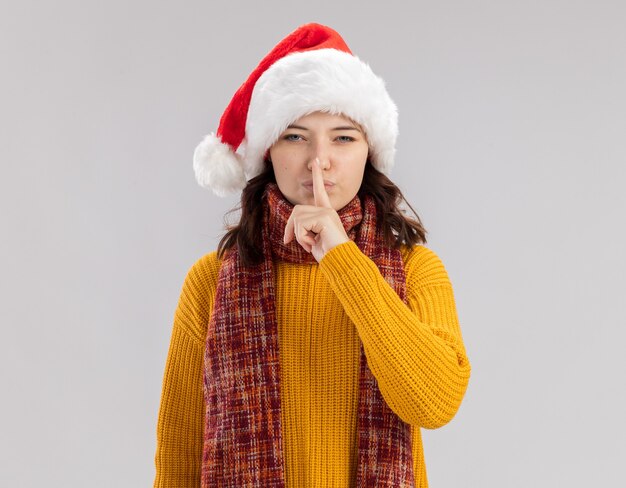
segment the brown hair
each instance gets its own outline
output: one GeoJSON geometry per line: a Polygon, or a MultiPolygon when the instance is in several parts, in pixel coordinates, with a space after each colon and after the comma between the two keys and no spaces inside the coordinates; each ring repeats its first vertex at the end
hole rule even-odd
{"type": "MultiPolygon", "coordinates": [[[[365,167],[363,179],[358,195],[361,199],[368,194],[373,197],[376,205],[378,225],[382,226],[384,244],[398,249],[403,244],[410,246],[426,243],[426,231],[418,215],[405,198],[400,190],[387,176],[375,169],[368,160],[365,167]],[[406,216],[401,206],[404,201],[415,217],[406,216]]],[[[272,164],[266,159],[264,171],[249,181],[242,192],[240,205],[230,211],[227,215],[238,210],[242,210],[238,225],[227,225],[227,231],[218,244],[218,257],[221,259],[226,251],[237,245],[244,266],[252,266],[260,263],[263,258],[262,249],[258,246],[262,239],[263,208],[260,204],[266,185],[271,182],[276,182],[272,164]]]]}

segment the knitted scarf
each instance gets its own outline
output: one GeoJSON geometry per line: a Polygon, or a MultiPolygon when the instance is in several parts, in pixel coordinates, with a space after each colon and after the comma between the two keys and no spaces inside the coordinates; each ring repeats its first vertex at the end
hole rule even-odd
{"type": "MultiPolygon", "coordinates": [[[[297,263],[316,263],[315,259],[294,240],[287,245],[283,245],[283,232],[293,207],[280,192],[276,184],[270,183],[266,188],[263,199],[263,235],[260,244],[265,260],[256,267],[243,267],[236,247],[225,254],[219,273],[214,306],[208,326],[204,363],[205,424],[201,487],[244,487],[283,488],[285,484],[281,417],[280,370],[273,262],[279,260],[297,263]]],[[[358,448],[357,487],[414,487],[410,427],[397,416],[383,400],[375,378],[368,366],[361,342],[358,412],[358,448]]],[[[375,262],[381,273],[402,299],[406,301],[404,268],[400,251],[383,245],[382,236],[376,225],[376,209],[372,197],[366,197],[363,202],[357,196],[338,212],[347,233],[363,252],[375,262]]]]}

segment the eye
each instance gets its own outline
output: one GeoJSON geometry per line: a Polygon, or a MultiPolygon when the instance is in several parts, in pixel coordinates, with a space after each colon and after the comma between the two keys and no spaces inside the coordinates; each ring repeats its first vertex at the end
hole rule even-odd
{"type": "Polygon", "coordinates": [[[337,140],[339,140],[339,142],[344,142],[342,143],[355,141],[355,138],[354,138],[350,136],[343,135],[337,137],[337,140]]]}
{"type": "Polygon", "coordinates": [[[298,141],[302,139],[302,136],[298,134],[286,134],[283,138],[284,140],[291,141],[298,141]]]}

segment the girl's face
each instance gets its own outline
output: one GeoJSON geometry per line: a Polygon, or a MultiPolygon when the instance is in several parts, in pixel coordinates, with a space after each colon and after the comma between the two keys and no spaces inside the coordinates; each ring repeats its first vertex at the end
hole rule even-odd
{"type": "Polygon", "coordinates": [[[297,120],[287,128],[269,150],[277,184],[281,192],[293,205],[300,204],[314,205],[312,177],[312,166],[318,157],[324,174],[325,187],[330,199],[333,209],[338,210],[342,208],[354,198],[361,185],[368,154],[368,144],[362,128],[345,116],[328,114],[323,112],[314,112],[297,120]]]}

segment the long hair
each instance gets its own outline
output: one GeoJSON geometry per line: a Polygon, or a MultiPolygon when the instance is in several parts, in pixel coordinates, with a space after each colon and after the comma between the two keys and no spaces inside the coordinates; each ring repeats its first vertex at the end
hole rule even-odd
{"type": "MultiPolygon", "coordinates": [[[[387,176],[375,169],[368,159],[365,167],[363,179],[358,195],[362,200],[365,195],[371,195],[375,201],[378,225],[382,226],[384,244],[398,249],[403,244],[409,246],[426,243],[426,231],[418,215],[405,198],[400,190],[387,176]],[[403,201],[413,213],[415,218],[407,216],[401,206],[403,201]]],[[[261,203],[266,185],[271,182],[276,183],[274,171],[271,163],[266,160],[264,171],[249,181],[242,192],[240,205],[227,213],[242,211],[237,225],[227,225],[227,231],[218,244],[218,258],[222,258],[227,251],[236,245],[244,266],[253,266],[258,264],[264,259],[260,244],[262,240],[263,210],[261,203]]]]}

